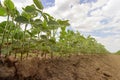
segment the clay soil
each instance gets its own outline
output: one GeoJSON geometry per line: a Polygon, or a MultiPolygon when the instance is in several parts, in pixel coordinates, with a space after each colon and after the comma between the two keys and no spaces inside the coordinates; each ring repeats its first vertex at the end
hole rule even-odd
{"type": "Polygon", "coordinates": [[[57,58],[49,59],[31,58],[20,61],[12,62],[8,61],[4,59],[3,61],[1,58],[0,63],[0,80],[120,80],[120,57],[119,55],[115,55],[110,54],[106,55],[75,55],[67,57],[57,58]]]}

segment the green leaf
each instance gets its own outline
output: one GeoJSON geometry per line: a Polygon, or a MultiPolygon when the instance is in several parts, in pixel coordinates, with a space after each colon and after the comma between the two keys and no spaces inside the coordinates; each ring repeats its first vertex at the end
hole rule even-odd
{"type": "Polygon", "coordinates": [[[38,29],[37,28],[33,28],[32,30],[31,28],[31,36],[36,35],[38,33],[38,29]]]}
{"type": "Polygon", "coordinates": [[[31,14],[26,13],[28,12],[23,11],[21,15],[28,19],[28,21],[31,17],[31,14]]]}
{"type": "Polygon", "coordinates": [[[40,36],[41,38],[46,40],[47,38],[47,36],[46,35],[42,35],[40,36]]]}
{"type": "Polygon", "coordinates": [[[0,33],[3,33],[3,28],[0,27],[0,33]]]}
{"type": "Polygon", "coordinates": [[[41,2],[42,1],[37,0],[33,0],[34,4],[38,7],[36,8],[43,9],[44,8],[41,2]]]}
{"type": "Polygon", "coordinates": [[[33,5],[29,6],[26,6],[24,10],[29,13],[31,13],[35,12],[35,6],[33,5]]]}
{"type": "Polygon", "coordinates": [[[65,26],[69,26],[70,24],[69,25],[69,20],[63,20],[65,21],[61,20],[57,20],[57,22],[61,25],[65,26]]]}
{"type": "Polygon", "coordinates": [[[10,21],[9,22],[9,27],[8,25],[9,29],[10,30],[14,30],[15,29],[15,25],[14,22],[10,21]]]}
{"type": "Polygon", "coordinates": [[[51,19],[53,19],[55,18],[50,15],[51,14],[46,13],[43,13],[43,15],[47,16],[51,19]]]}
{"type": "Polygon", "coordinates": [[[47,23],[46,20],[44,20],[42,25],[44,26],[42,27],[47,27],[47,23]]]}
{"type": "Polygon", "coordinates": [[[47,17],[43,12],[42,15],[44,19],[44,21],[45,19],[47,23],[48,22],[48,18],[47,17]]]}
{"type": "Polygon", "coordinates": [[[20,15],[19,11],[15,8],[12,10],[10,10],[11,16],[11,17],[15,17],[20,15]]]}
{"type": "Polygon", "coordinates": [[[52,20],[51,19],[48,23],[49,26],[59,26],[59,25],[56,21],[52,20]]]}
{"type": "Polygon", "coordinates": [[[14,3],[10,0],[5,0],[4,3],[5,7],[9,9],[9,10],[13,10],[15,7],[14,8],[14,3]]]}
{"type": "Polygon", "coordinates": [[[0,16],[6,16],[6,12],[5,8],[4,8],[0,6],[0,16]]]}
{"type": "Polygon", "coordinates": [[[29,20],[30,20],[31,16],[31,14],[26,13],[28,12],[23,11],[21,15],[22,16],[23,16],[29,20]]]}
{"type": "Polygon", "coordinates": [[[4,21],[0,23],[0,27],[4,29],[6,25],[6,23],[8,22],[4,21]]]}
{"type": "Polygon", "coordinates": [[[14,37],[13,35],[14,39],[23,39],[23,37],[24,33],[22,31],[18,30],[17,29],[14,33],[14,37]]]}
{"type": "Polygon", "coordinates": [[[23,16],[19,16],[15,18],[15,22],[16,21],[20,23],[28,23],[29,22],[27,18],[23,16]]]}
{"type": "Polygon", "coordinates": [[[51,38],[50,40],[49,38],[49,42],[53,44],[57,43],[56,42],[56,39],[55,38],[51,38]]]}
{"type": "Polygon", "coordinates": [[[39,25],[43,24],[42,23],[42,20],[40,19],[36,19],[34,22],[34,24],[39,25]]]}

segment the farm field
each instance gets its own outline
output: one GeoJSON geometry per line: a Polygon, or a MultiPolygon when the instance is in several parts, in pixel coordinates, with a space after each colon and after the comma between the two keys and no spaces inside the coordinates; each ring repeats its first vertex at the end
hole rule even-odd
{"type": "Polygon", "coordinates": [[[62,19],[57,19],[52,16],[44,11],[44,6],[43,6],[41,1],[39,0],[33,0],[33,4],[25,6],[21,8],[23,10],[18,10],[12,1],[13,0],[2,0],[0,4],[0,19],[1,17],[5,20],[0,20],[0,74],[0,80],[120,80],[120,51],[118,51],[114,54],[107,50],[105,46],[97,41],[97,40],[90,35],[84,35],[78,30],[75,31],[71,29],[69,29],[71,25],[68,20],[62,19]]]}

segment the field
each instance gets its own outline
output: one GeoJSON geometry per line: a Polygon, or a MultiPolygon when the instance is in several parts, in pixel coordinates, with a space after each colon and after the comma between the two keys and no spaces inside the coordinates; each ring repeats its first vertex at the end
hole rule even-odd
{"type": "Polygon", "coordinates": [[[17,61],[14,63],[13,63],[9,61],[5,60],[4,64],[0,63],[0,80],[120,80],[120,64],[119,59],[120,61],[120,56],[118,55],[106,54],[108,55],[74,55],[66,57],[57,57],[53,59],[46,59],[34,58],[30,58],[26,60],[21,61],[17,61]],[[14,65],[11,65],[12,64],[14,65]]]}
{"type": "Polygon", "coordinates": [[[17,10],[17,9],[12,1],[13,0],[3,0],[2,5],[0,2],[0,17],[4,17],[6,20],[0,22],[0,80],[120,80],[120,64],[119,59],[120,61],[120,55],[118,55],[120,51],[116,52],[116,54],[111,54],[105,47],[105,46],[100,43],[97,42],[96,39],[91,36],[92,35],[85,36],[79,31],[75,31],[68,28],[72,25],[70,25],[69,20],[59,19],[57,19],[52,16],[44,11],[44,8],[40,0],[33,0],[33,4],[20,8],[23,10],[17,10]]]}

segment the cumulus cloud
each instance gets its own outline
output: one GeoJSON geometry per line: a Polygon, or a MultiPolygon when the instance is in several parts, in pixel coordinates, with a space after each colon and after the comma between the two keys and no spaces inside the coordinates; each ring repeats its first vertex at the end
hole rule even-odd
{"type": "Polygon", "coordinates": [[[53,15],[58,18],[62,18],[70,20],[71,26],[75,28],[76,27],[77,31],[79,27],[80,30],[88,31],[92,31],[91,30],[96,28],[94,27],[99,28],[97,27],[102,25],[98,23],[100,22],[99,21],[103,18],[105,17],[103,16],[90,16],[88,15],[92,15],[92,11],[94,11],[94,9],[98,8],[98,9],[104,5],[106,1],[100,0],[98,2],[94,3],[90,3],[80,4],[80,1],[78,0],[70,0],[72,1],[68,0],[55,0],[55,6],[51,7],[45,9],[45,11],[53,15]]]}

